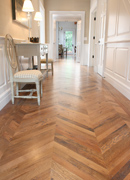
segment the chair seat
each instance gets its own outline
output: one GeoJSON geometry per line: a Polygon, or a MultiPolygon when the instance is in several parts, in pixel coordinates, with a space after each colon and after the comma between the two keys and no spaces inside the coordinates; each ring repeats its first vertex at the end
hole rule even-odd
{"type": "Polygon", "coordinates": [[[43,78],[43,77],[42,73],[38,70],[23,70],[25,71],[20,71],[14,74],[14,78],[18,78],[25,79],[25,78],[32,79],[32,78],[38,80],[43,78]]]}
{"type": "MultiPolygon", "coordinates": [[[[49,57],[48,62],[49,63],[53,63],[53,59],[50,59],[49,57]]],[[[41,63],[46,63],[46,59],[41,59],[41,63]]]]}

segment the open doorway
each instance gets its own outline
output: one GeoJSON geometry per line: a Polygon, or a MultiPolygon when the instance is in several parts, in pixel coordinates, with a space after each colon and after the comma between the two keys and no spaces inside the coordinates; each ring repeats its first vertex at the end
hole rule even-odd
{"type": "Polygon", "coordinates": [[[73,55],[74,55],[75,51],[76,42],[77,36],[77,22],[69,22],[65,21],[65,22],[63,21],[59,22],[58,20],[57,25],[57,31],[58,29],[57,36],[57,44],[56,44],[58,52],[57,53],[57,58],[61,58],[62,56],[73,55]],[[61,49],[62,47],[62,51],[61,49]]]}
{"type": "MultiPolygon", "coordinates": [[[[59,31],[59,30],[62,31],[62,26],[57,26],[58,22],[64,22],[62,23],[69,22],[76,22],[78,26],[78,24],[79,20],[81,22],[80,25],[80,36],[78,36],[78,33],[74,32],[76,34],[72,37],[75,37],[75,43],[72,43],[72,52],[70,51],[68,51],[72,53],[72,54],[75,53],[75,45],[77,48],[77,43],[80,50],[76,52],[78,52],[79,52],[78,59],[77,61],[77,53],[76,54],[76,62],[81,62],[82,65],[83,60],[83,56],[82,58],[81,54],[84,54],[84,38],[85,20],[85,12],[83,11],[50,11],[50,36],[49,53],[49,57],[54,59],[54,62],[57,58],[58,60],[58,45],[62,43],[60,41],[59,43],[59,39],[57,39],[59,31]],[[79,37],[80,42],[77,41],[77,37],[79,37]],[[56,24],[56,29],[55,27],[56,24]]],[[[62,37],[63,43],[62,41],[63,47],[64,45],[64,40],[62,37]]],[[[71,31],[71,29],[66,29],[66,31],[71,31]]]]}
{"type": "Polygon", "coordinates": [[[74,43],[75,36],[74,32],[71,30],[65,30],[64,33],[64,46],[67,47],[67,54],[73,55],[74,54],[74,50],[75,42],[74,43]]]}

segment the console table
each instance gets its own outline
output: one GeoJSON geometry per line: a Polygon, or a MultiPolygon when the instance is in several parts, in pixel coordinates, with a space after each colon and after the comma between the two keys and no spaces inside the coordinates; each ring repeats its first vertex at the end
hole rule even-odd
{"type": "Polygon", "coordinates": [[[44,45],[46,44],[38,43],[15,43],[17,55],[18,57],[21,56],[32,58],[32,56],[37,56],[38,68],[38,70],[41,70],[40,57],[45,54],[46,54],[46,67],[47,71],[46,72],[48,78],[48,53],[45,53],[44,50],[44,45]]]}

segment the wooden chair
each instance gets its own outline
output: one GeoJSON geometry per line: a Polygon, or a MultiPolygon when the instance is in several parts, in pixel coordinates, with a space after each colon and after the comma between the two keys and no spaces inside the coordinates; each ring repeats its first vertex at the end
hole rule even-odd
{"type": "Polygon", "coordinates": [[[60,54],[62,58],[63,54],[63,46],[64,45],[60,44],[58,46],[58,50],[59,56],[60,54]]]}
{"type": "MultiPolygon", "coordinates": [[[[53,59],[48,59],[48,64],[51,64],[51,68],[52,74],[53,76],[53,59]]],[[[45,59],[41,59],[40,62],[42,64],[46,64],[46,59],[44,58],[45,59]]]]}
{"type": "Polygon", "coordinates": [[[11,89],[12,99],[12,104],[14,104],[14,98],[25,98],[32,99],[36,98],[38,102],[38,105],[40,105],[40,93],[42,98],[42,84],[43,76],[41,72],[37,70],[27,70],[19,71],[19,68],[16,53],[15,45],[12,37],[10,36],[12,35],[7,34],[5,38],[5,50],[9,66],[10,74],[11,89]],[[36,84],[36,89],[23,90],[19,90],[18,86],[19,84],[20,83],[36,84]],[[30,95],[26,96],[19,96],[19,92],[30,92],[30,95]],[[14,93],[14,83],[16,83],[16,96],[14,93]],[[33,96],[33,92],[37,92],[37,96],[33,96]],[[40,92],[41,90],[41,94],[40,92]]]}

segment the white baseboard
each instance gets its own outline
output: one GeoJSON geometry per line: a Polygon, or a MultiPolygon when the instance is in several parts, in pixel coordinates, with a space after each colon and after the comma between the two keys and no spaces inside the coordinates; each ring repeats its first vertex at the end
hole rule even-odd
{"type": "Polygon", "coordinates": [[[6,104],[8,104],[8,103],[11,99],[11,94],[10,87],[9,89],[5,91],[5,92],[0,95],[0,111],[3,109],[6,104]]]}
{"type": "Polygon", "coordinates": [[[105,80],[108,82],[120,92],[127,98],[130,100],[130,87],[123,83],[118,80],[107,73],[105,73],[105,80]]]}

